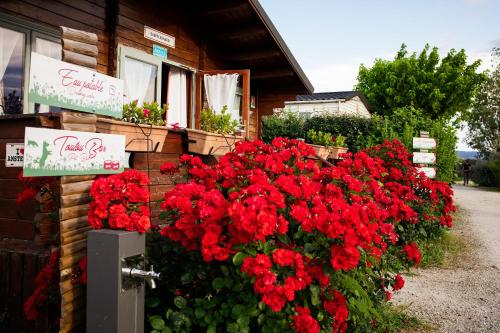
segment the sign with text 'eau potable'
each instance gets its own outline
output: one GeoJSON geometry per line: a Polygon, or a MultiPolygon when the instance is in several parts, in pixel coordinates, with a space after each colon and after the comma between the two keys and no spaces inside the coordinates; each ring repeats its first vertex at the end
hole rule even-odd
{"type": "Polygon", "coordinates": [[[51,176],[74,175],[105,174],[122,173],[125,165],[125,136],[87,132],[70,131],[42,128],[35,128],[27,127],[25,131],[23,176],[51,176]]]}
{"type": "Polygon", "coordinates": [[[29,90],[28,98],[30,102],[55,106],[80,111],[99,114],[121,118],[122,114],[123,100],[123,80],[108,76],[86,68],[58,60],[33,52],[31,55],[31,60],[29,90]]]}

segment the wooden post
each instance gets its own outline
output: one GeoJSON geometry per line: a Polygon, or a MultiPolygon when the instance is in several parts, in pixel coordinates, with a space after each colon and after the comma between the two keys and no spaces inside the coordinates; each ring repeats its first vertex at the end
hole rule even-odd
{"type": "MultiPolygon", "coordinates": [[[[60,207],[59,211],[60,227],[60,270],[61,313],[60,332],[70,332],[85,324],[85,313],[86,295],[81,285],[73,285],[71,278],[72,266],[76,265],[86,254],[87,232],[91,229],[88,224],[87,216],[90,199],[89,190],[94,176],[85,175],[81,176],[60,176],[60,207]]],[[[98,47],[97,49],[98,38],[96,34],[64,27],[60,27],[63,42],[62,61],[90,68],[95,70],[97,66],[98,47]]],[[[90,132],[96,132],[97,115],[67,110],[63,110],[60,115],[60,129],[90,132]]]]}

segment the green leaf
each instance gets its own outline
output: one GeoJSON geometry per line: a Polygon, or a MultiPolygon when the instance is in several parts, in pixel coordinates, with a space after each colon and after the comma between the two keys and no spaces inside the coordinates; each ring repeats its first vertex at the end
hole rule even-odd
{"type": "Polygon", "coordinates": [[[229,270],[226,266],[222,265],[224,266],[221,266],[221,270],[224,275],[227,276],[229,275],[229,270]]]}
{"type": "Polygon", "coordinates": [[[179,308],[180,309],[184,309],[187,305],[187,301],[184,297],[180,296],[178,296],[174,298],[174,302],[175,306],[179,308]]]}
{"type": "Polygon", "coordinates": [[[233,256],[232,261],[235,266],[240,266],[243,262],[246,256],[244,253],[240,252],[238,252],[233,256]]]}
{"type": "Polygon", "coordinates": [[[219,277],[212,281],[212,286],[215,290],[219,290],[223,288],[225,284],[225,282],[223,278],[219,277]]]}
{"type": "Polygon", "coordinates": [[[320,295],[320,287],[317,285],[311,284],[309,287],[311,294],[311,304],[315,306],[317,306],[321,304],[320,295]]]}
{"type": "Polygon", "coordinates": [[[216,323],[212,323],[212,325],[211,323],[207,330],[207,333],[216,333],[216,323]]]}
{"type": "Polygon", "coordinates": [[[164,327],[161,332],[162,333],[172,333],[171,329],[167,327],[164,327]]]}
{"type": "Polygon", "coordinates": [[[202,308],[196,308],[195,311],[195,317],[198,319],[200,319],[204,317],[206,313],[206,311],[202,308]]]}
{"type": "Polygon", "coordinates": [[[165,323],[163,319],[159,318],[154,318],[154,319],[150,321],[150,325],[155,329],[157,330],[161,330],[165,327],[165,323]]]}
{"type": "Polygon", "coordinates": [[[147,299],[146,297],[145,303],[146,307],[152,308],[157,306],[161,303],[159,298],[157,297],[148,297],[147,299]]]}

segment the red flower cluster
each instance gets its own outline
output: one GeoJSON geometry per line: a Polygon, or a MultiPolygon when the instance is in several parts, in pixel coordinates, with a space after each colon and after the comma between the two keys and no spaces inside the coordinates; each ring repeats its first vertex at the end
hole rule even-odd
{"type": "MultiPolygon", "coordinates": [[[[223,156],[217,165],[206,166],[199,158],[185,155],[180,158],[188,173],[188,182],[177,185],[166,194],[161,206],[167,216],[168,224],[161,229],[161,234],[183,245],[187,250],[200,252],[206,262],[227,260],[238,251],[246,254],[241,270],[252,281],[255,293],[274,311],[281,311],[291,301],[298,314],[293,318],[293,326],[297,332],[316,332],[317,322],[311,315],[311,310],[318,312],[323,310],[330,315],[335,331],[346,331],[349,311],[344,297],[331,276],[356,269],[364,269],[380,263],[390,247],[392,253],[401,253],[402,249],[411,248],[409,258],[418,265],[420,256],[415,243],[405,244],[397,230],[422,222],[421,204],[425,206],[439,224],[441,218],[448,222],[448,213],[454,209],[451,198],[451,190],[443,183],[433,181],[418,173],[409,160],[410,155],[398,141],[388,142],[366,151],[347,156],[337,166],[320,169],[315,161],[306,157],[314,154],[311,147],[300,141],[277,138],[269,146],[259,141],[238,143],[234,151],[223,156]],[[302,308],[296,295],[313,285],[321,289],[322,304],[308,309],[302,308]],[[259,254],[252,253],[246,249],[258,249],[259,254]]],[[[167,174],[178,170],[170,164],[166,164],[162,168],[167,174]]],[[[397,279],[395,287],[402,286],[401,280],[397,279]]]]}
{"type": "Polygon", "coordinates": [[[124,229],[130,231],[146,232],[150,227],[150,211],[148,206],[149,198],[149,192],[147,188],[149,181],[146,175],[133,169],[131,169],[120,174],[97,178],[92,184],[90,193],[94,200],[90,205],[88,215],[89,224],[95,229],[99,229],[103,227],[108,227],[112,229],[124,229]]]}
{"type": "MultiPolygon", "coordinates": [[[[24,177],[21,170],[17,177],[23,185],[23,189],[17,196],[16,201],[19,206],[31,200],[35,200],[37,195],[40,193],[41,195],[48,194],[54,197],[56,190],[55,191],[56,184],[56,177],[24,177]]],[[[57,207],[54,200],[45,200],[45,202],[48,206],[46,211],[51,211],[57,207]]]]}
{"type": "Polygon", "coordinates": [[[84,256],[73,269],[72,276],[72,284],[77,285],[81,284],[82,285],[86,285],[87,283],[87,256],[84,256]]]}
{"type": "Polygon", "coordinates": [[[407,244],[404,246],[404,250],[409,260],[414,262],[417,266],[420,263],[421,259],[421,254],[419,250],[417,245],[413,242],[409,244],[407,244]]]}
{"type": "Polygon", "coordinates": [[[46,315],[45,310],[50,301],[49,297],[55,290],[58,294],[59,284],[59,251],[56,251],[51,254],[48,264],[39,272],[35,278],[35,289],[33,293],[25,302],[23,307],[25,316],[29,320],[36,320],[41,315],[46,315]]]}

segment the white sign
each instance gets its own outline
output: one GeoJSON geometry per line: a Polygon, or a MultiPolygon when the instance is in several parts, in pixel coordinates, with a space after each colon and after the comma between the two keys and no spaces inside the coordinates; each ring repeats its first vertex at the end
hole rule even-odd
{"type": "Polygon", "coordinates": [[[175,37],[164,33],[147,26],[144,26],[144,37],[151,40],[167,46],[173,48],[175,48],[175,37]]]}
{"type": "Polygon", "coordinates": [[[104,174],[123,173],[125,162],[125,137],[121,135],[104,134],[98,133],[59,130],[43,128],[35,128],[27,127],[25,131],[25,150],[23,176],[50,176],[73,175],[104,174]]]}
{"type": "Polygon", "coordinates": [[[436,160],[436,156],[434,153],[414,152],[413,155],[413,164],[435,164],[436,160]]]}
{"type": "Polygon", "coordinates": [[[435,149],[436,147],[436,143],[435,139],[431,138],[426,138],[414,137],[413,140],[413,148],[416,149],[435,149]]]}
{"type": "Polygon", "coordinates": [[[123,98],[123,80],[101,74],[95,71],[79,66],[61,61],[36,53],[31,53],[31,60],[29,90],[29,94],[28,98],[30,102],[62,107],[69,109],[111,116],[118,118],[122,118],[123,98]]]}
{"type": "Polygon", "coordinates": [[[436,169],[433,167],[420,167],[416,169],[420,172],[423,172],[427,177],[431,178],[431,179],[436,177],[436,169]]]}
{"type": "Polygon", "coordinates": [[[6,143],[6,149],[5,166],[8,167],[23,167],[24,153],[24,144],[22,143],[6,143]]]}

